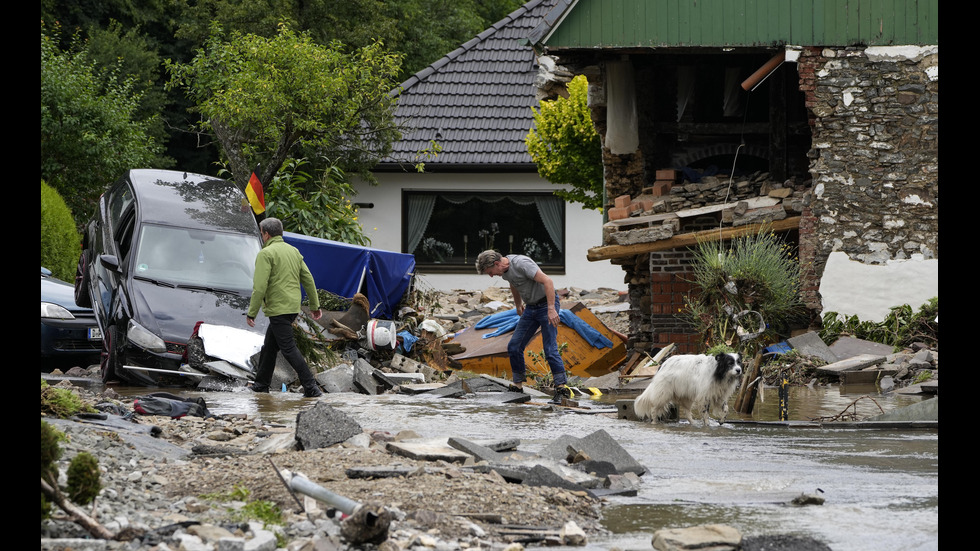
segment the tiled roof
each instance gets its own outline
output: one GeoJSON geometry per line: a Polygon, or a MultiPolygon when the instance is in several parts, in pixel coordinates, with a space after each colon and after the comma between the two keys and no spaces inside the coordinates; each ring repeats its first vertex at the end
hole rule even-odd
{"type": "Polygon", "coordinates": [[[393,154],[378,169],[392,168],[394,163],[410,163],[418,157],[418,151],[430,149],[430,139],[435,141],[443,148],[436,158],[423,159],[428,170],[442,168],[464,169],[468,168],[535,169],[523,142],[533,122],[531,107],[537,107],[533,82],[538,70],[534,52],[526,42],[522,42],[559,0],[532,0],[455,50],[414,75],[401,85],[396,114],[397,121],[407,128],[402,139],[394,144],[393,154]]]}

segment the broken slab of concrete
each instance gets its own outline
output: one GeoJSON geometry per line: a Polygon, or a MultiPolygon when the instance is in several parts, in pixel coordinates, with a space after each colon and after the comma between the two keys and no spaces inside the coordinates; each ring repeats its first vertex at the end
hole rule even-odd
{"type": "Polygon", "coordinates": [[[385,373],[384,376],[398,386],[406,384],[425,384],[425,376],[421,373],[399,373],[385,373]]]}
{"type": "Polygon", "coordinates": [[[445,384],[426,393],[427,396],[449,398],[459,398],[465,396],[467,393],[459,380],[450,384],[445,384]]]}
{"type": "Polygon", "coordinates": [[[487,447],[461,438],[450,437],[447,441],[448,445],[453,448],[468,454],[474,457],[478,461],[498,462],[503,460],[503,454],[487,447]]]}
{"type": "Polygon", "coordinates": [[[735,528],[727,525],[717,524],[704,525],[684,528],[661,529],[654,533],[651,541],[653,548],[659,551],[680,551],[692,549],[710,549],[714,551],[739,551],[742,538],[741,533],[735,528]]]}
{"type": "Polygon", "coordinates": [[[510,391],[511,385],[506,384],[483,377],[474,377],[460,380],[462,386],[468,393],[476,393],[481,392],[485,393],[502,392],[510,391]]]}
{"type": "Polygon", "coordinates": [[[809,356],[814,356],[823,360],[829,363],[837,362],[840,358],[828,347],[816,332],[810,332],[788,339],[787,342],[802,355],[809,356]]]}
{"type": "Polygon", "coordinates": [[[817,367],[815,371],[819,375],[824,375],[839,376],[841,372],[850,371],[856,371],[879,365],[885,362],[886,357],[884,356],[869,354],[862,354],[848,359],[835,362],[825,366],[817,367]]]}
{"type": "Polygon", "coordinates": [[[377,395],[384,391],[383,386],[374,375],[375,369],[370,363],[360,357],[354,364],[353,369],[353,380],[355,387],[363,393],[370,395],[377,395]]]}
{"type": "Polygon", "coordinates": [[[564,460],[570,455],[581,453],[593,460],[610,462],[618,473],[632,472],[638,475],[644,474],[647,469],[637,461],[605,431],[601,429],[579,439],[568,435],[563,435],[547,446],[541,453],[542,457],[547,457],[557,460],[564,460]]]}
{"type": "Polygon", "coordinates": [[[464,463],[473,456],[449,446],[446,439],[414,439],[387,443],[386,447],[392,453],[417,460],[434,461],[442,460],[451,463],[464,463]]]}
{"type": "Polygon", "coordinates": [[[899,370],[895,368],[881,368],[874,367],[855,371],[840,372],[840,381],[842,385],[875,384],[880,382],[886,377],[893,377],[899,370]]]}
{"type": "Polygon", "coordinates": [[[346,364],[342,364],[335,367],[316,374],[315,379],[326,393],[359,392],[354,384],[354,370],[352,366],[346,364]]]}
{"type": "Polygon", "coordinates": [[[422,373],[426,381],[431,382],[437,373],[435,369],[428,365],[402,355],[395,353],[388,364],[391,369],[404,373],[422,373]]]}
{"type": "Polygon", "coordinates": [[[522,485],[533,486],[539,486],[554,487],[574,491],[586,491],[590,496],[595,496],[589,489],[567,479],[554,471],[543,465],[534,465],[525,475],[522,481],[522,485]]]}
{"type": "Polygon", "coordinates": [[[397,387],[400,393],[412,395],[424,394],[447,386],[443,383],[425,383],[423,384],[402,384],[397,387]]]}
{"type": "Polygon", "coordinates": [[[304,450],[316,449],[326,447],[343,442],[354,436],[363,432],[362,428],[354,419],[324,402],[317,402],[314,407],[301,411],[297,414],[295,439],[304,450]]]}
{"type": "Polygon", "coordinates": [[[615,474],[607,476],[607,484],[606,489],[615,492],[628,492],[621,495],[636,495],[642,484],[641,478],[634,473],[626,473],[622,474],[615,474]]]}
{"type": "Polygon", "coordinates": [[[894,347],[888,345],[847,336],[842,336],[835,341],[829,348],[839,360],[843,360],[857,356],[870,354],[874,355],[889,356],[894,353],[894,347]]]}

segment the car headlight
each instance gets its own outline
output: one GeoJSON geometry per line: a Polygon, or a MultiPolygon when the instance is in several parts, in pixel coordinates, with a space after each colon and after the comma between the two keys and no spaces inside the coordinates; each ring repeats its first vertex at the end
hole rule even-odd
{"type": "Polygon", "coordinates": [[[128,322],[127,339],[133,344],[148,351],[161,353],[167,351],[165,343],[161,338],[132,320],[128,322]]]}
{"type": "Polygon", "coordinates": [[[74,317],[68,310],[61,306],[53,303],[41,302],[41,318],[60,319],[67,320],[74,319],[74,317]]]}

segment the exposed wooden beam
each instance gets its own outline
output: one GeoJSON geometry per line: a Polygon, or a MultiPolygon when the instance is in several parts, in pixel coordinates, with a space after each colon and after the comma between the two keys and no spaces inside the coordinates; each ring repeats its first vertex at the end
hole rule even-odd
{"type": "Polygon", "coordinates": [[[589,249],[587,256],[588,261],[596,261],[614,259],[654,252],[696,245],[699,241],[710,241],[725,240],[758,232],[764,225],[768,225],[774,231],[785,231],[799,228],[801,216],[797,216],[762,224],[754,224],[736,227],[729,227],[718,230],[707,230],[677,235],[671,238],[663,240],[629,245],[613,245],[596,247],[589,249]]]}

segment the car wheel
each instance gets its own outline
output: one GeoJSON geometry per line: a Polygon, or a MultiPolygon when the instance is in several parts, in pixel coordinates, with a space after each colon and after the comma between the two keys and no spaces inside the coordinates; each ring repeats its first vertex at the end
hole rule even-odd
{"type": "Polygon", "coordinates": [[[74,296],[75,302],[79,307],[89,308],[92,306],[89,288],[89,250],[83,250],[80,256],[77,264],[74,285],[74,296]]]}
{"type": "Polygon", "coordinates": [[[116,368],[119,361],[118,346],[118,331],[115,325],[111,325],[103,335],[101,358],[101,376],[103,383],[107,383],[116,378],[116,368]]]}

